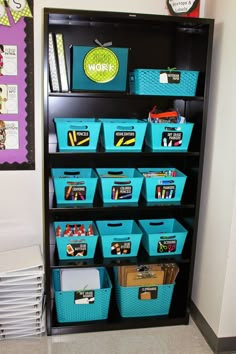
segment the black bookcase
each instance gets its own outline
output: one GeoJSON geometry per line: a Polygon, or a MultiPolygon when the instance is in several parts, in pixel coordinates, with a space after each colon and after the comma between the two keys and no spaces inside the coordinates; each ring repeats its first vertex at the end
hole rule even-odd
{"type": "Polygon", "coordinates": [[[167,16],[58,9],[45,8],[44,13],[44,206],[47,310],[47,335],[56,334],[161,326],[188,324],[189,318],[189,304],[191,293],[199,210],[206,127],[214,21],[210,19],[173,17],[167,16]],[[105,266],[112,275],[112,267],[116,265],[156,263],[161,262],[176,262],[180,269],[174,291],[169,316],[164,316],[127,319],[120,317],[114,298],[114,289],[112,293],[108,320],[63,324],[57,323],[52,285],[52,269],[57,268],[105,266]],[[54,93],[49,91],[48,32],[62,33],[64,38],[66,61],[69,84],[71,68],[70,45],[93,45],[93,41],[96,37],[102,42],[112,41],[114,47],[130,48],[129,59],[129,70],[136,68],[159,68],[176,67],[183,70],[196,70],[200,71],[196,95],[192,97],[180,97],[133,95],[129,93],[129,87],[126,93],[112,92],[78,92],[54,93]],[[58,152],[53,117],[129,117],[144,118],[155,104],[162,110],[174,107],[194,125],[188,152],[166,153],[149,152],[144,146],[141,153],[105,153],[99,145],[97,152],[83,154],[58,152]],[[94,259],[75,262],[59,260],[52,225],[53,221],[117,219],[174,218],[178,220],[188,229],[188,236],[181,256],[164,257],[149,257],[141,246],[138,256],[117,261],[103,258],[98,247],[94,259]],[[164,167],[173,166],[188,176],[181,203],[164,205],[148,205],[141,197],[137,205],[109,207],[104,207],[97,192],[92,207],[57,208],[51,180],[51,168],[80,167],[96,168],[101,167],[164,167]]]}

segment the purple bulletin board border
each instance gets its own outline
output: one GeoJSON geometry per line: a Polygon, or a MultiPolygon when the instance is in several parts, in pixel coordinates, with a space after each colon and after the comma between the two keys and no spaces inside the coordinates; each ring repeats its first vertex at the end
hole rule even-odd
{"type": "MultiPolygon", "coordinates": [[[[18,121],[19,125],[19,149],[15,150],[0,150],[0,170],[35,170],[35,152],[34,121],[34,54],[33,31],[33,18],[23,17],[15,24],[10,14],[9,15],[10,27],[0,25],[0,40],[1,44],[17,45],[18,57],[18,72],[17,76],[5,76],[4,80],[1,84],[18,84],[18,114],[1,114],[1,119],[5,121],[10,120],[18,121]]],[[[33,16],[33,0],[28,0],[28,4],[33,16]]]]}

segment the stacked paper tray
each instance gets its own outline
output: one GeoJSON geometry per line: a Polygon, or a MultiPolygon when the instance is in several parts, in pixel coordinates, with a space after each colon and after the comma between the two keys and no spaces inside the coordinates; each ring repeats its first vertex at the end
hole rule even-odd
{"type": "Polygon", "coordinates": [[[45,305],[44,294],[44,267],[41,252],[38,245],[30,247],[8,251],[0,252],[0,325],[1,329],[0,340],[32,336],[39,336],[45,332],[45,328],[44,309],[45,305]]]}

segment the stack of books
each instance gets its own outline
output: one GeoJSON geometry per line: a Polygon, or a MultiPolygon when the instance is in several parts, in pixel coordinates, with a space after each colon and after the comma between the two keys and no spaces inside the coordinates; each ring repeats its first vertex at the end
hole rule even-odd
{"type": "Polygon", "coordinates": [[[44,274],[44,266],[41,251],[39,245],[29,247],[0,252],[0,341],[6,339],[34,336],[41,336],[45,331],[45,319],[44,274]]]}

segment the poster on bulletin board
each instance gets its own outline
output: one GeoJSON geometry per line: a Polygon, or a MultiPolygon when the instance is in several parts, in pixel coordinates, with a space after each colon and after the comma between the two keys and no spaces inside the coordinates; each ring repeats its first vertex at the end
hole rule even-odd
{"type": "Polygon", "coordinates": [[[31,170],[35,169],[34,134],[34,74],[33,41],[33,0],[0,0],[0,170],[31,170]]]}

